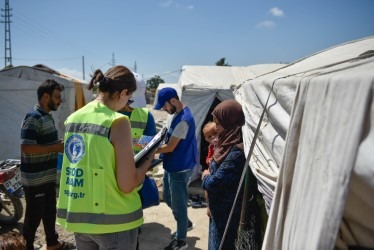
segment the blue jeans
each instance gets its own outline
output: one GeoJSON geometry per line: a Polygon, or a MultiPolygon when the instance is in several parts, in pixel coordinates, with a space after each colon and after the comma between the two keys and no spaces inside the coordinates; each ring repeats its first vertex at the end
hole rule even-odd
{"type": "Polygon", "coordinates": [[[187,207],[188,199],[188,186],[192,173],[192,169],[188,170],[184,170],[179,172],[169,172],[165,171],[163,178],[163,198],[166,203],[172,210],[174,217],[177,222],[177,226],[176,237],[177,240],[184,240],[186,239],[188,223],[187,207]]]}

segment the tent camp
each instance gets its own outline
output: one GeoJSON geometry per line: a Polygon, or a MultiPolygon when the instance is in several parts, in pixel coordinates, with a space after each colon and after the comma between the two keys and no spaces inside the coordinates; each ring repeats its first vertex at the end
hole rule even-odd
{"type": "Polygon", "coordinates": [[[1,139],[2,145],[0,151],[0,160],[12,158],[20,159],[20,129],[22,121],[26,113],[32,109],[34,105],[38,102],[37,97],[37,89],[39,85],[47,79],[53,79],[64,85],[65,89],[63,92],[63,102],[57,111],[51,113],[54,118],[56,126],[58,130],[59,137],[63,138],[64,128],[64,122],[68,115],[83,106],[92,99],[92,92],[87,89],[87,85],[80,81],[67,76],[42,65],[36,65],[32,67],[26,66],[21,66],[4,69],[0,71],[0,92],[1,114],[2,120],[0,128],[1,139]]]}
{"type": "Polygon", "coordinates": [[[243,132],[246,153],[248,152],[267,99],[266,114],[262,122],[255,149],[249,165],[258,179],[259,188],[270,212],[264,242],[263,249],[347,249],[348,244],[374,248],[374,155],[374,104],[373,100],[374,78],[374,37],[369,37],[336,46],[314,54],[273,72],[245,82],[235,90],[235,97],[243,106],[247,123],[243,132]]]}
{"type": "Polygon", "coordinates": [[[233,99],[234,97],[233,91],[235,87],[246,80],[252,79],[265,73],[270,72],[285,66],[284,64],[261,64],[245,67],[234,67],[212,66],[184,66],[177,84],[176,88],[181,94],[181,101],[189,107],[194,117],[196,125],[196,135],[198,143],[198,153],[200,160],[199,165],[195,167],[194,172],[192,176],[192,180],[199,178],[200,172],[205,161],[206,151],[208,146],[204,139],[201,136],[201,131],[205,123],[212,120],[211,112],[217,104],[226,99],[233,99]]]}

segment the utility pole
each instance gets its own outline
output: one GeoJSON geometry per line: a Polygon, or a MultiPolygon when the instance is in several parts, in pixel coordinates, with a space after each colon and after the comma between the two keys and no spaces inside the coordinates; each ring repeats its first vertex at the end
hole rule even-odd
{"type": "Polygon", "coordinates": [[[115,62],[114,51],[112,54],[112,67],[116,66],[115,65],[115,62]]]}
{"type": "Polygon", "coordinates": [[[135,60],[134,67],[134,72],[137,72],[137,64],[135,60]]]}
{"type": "Polygon", "coordinates": [[[5,11],[5,15],[0,15],[5,18],[5,20],[0,22],[5,24],[5,63],[4,67],[11,66],[12,66],[11,40],[10,23],[11,23],[10,18],[12,16],[9,11],[13,10],[9,8],[9,0],[5,0],[5,9],[1,9],[1,11],[5,11]]]}
{"type": "Polygon", "coordinates": [[[82,56],[82,60],[83,74],[83,80],[85,80],[85,69],[84,56],[82,56]]]}

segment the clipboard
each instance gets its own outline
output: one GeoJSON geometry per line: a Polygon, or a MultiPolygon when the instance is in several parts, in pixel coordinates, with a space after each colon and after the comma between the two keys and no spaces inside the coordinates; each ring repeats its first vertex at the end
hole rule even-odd
{"type": "MultiPolygon", "coordinates": [[[[136,167],[139,167],[143,161],[147,158],[147,156],[160,146],[161,143],[165,138],[167,134],[167,128],[165,127],[163,128],[162,128],[146,146],[138,153],[134,156],[135,163],[136,167]]],[[[154,164],[151,165],[155,166],[154,164]]]]}
{"type": "Polygon", "coordinates": [[[151,163],[151,165],[148,170],[150,170],[157,166],[158,165],[162,162],[164,161],[161,159],[153,159],[151,163]]]}

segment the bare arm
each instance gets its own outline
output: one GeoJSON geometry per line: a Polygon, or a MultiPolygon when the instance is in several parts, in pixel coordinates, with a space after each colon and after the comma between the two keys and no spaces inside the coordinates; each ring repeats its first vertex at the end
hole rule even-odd
{"type": "Polygon", "coordinates": [[[140,167],[136,168],[135,165],[134,156],[132,148],[131,135],[131,129],[130,124],[128,120],[124,118],[120,118],[115,121],[112,125],[111,134],[112,143],[115,150],[116,164],[117,184],[120,190],[125,193],[129,193],[135,189],[143,180],[153,158],[150,158],[143,163],[140,167]]]}
{"type": "Polygon", "coordinates": [[[181,139],[177,137],[171,136],[169,142],[166,144],[162,145],[157,149],[156,153],[168,153],[173,152],[176,147],[181,139]]]}
{"type": "Polygon", "coordinates": [[[158,149],[156,153],[169,153],[174,151],[180,141],[180,140],[185,139],[189,129],[189,126],[187,122],[186,121],[182,121],[178,123],[169,139],[168,143],[163,145],[160,147],[158,149]]]}
{"type": "Polygon", "coordinates": [[[21,144],[20,149],[22,153],[27,154],[44,154],[56,152],[64,152],[64,144],[63,140],[58,140],[53,144],[37,144],[37,136],[40,132],[41,127],[43,126],[41,121],[36,118],[32,116],[27,116],[22,124],[21,131],[21,144]],[[27,133],[23,131],[32,131],[27,133]],[[23,144],[25,143],[31,143],[29,144],[23,144]]]}
{"type": "Polygon", "coordinates": [[[64,145],[63,141],[59,141],[54,144],[43,145],[39,144],[21,144],[21,152],[27,154],[44,154],[54,152],[64,152],[64,145]]]}

